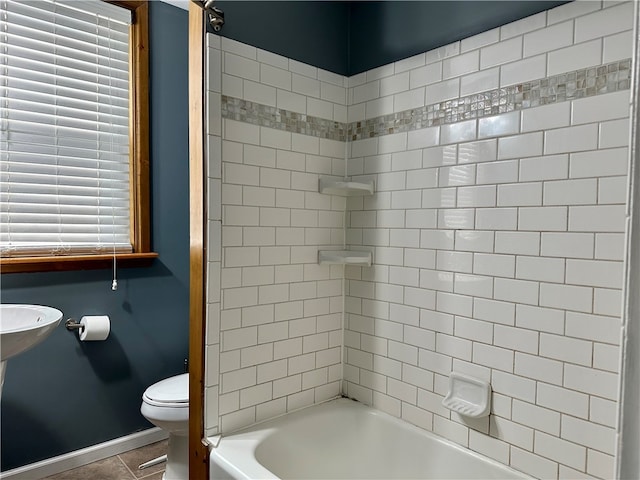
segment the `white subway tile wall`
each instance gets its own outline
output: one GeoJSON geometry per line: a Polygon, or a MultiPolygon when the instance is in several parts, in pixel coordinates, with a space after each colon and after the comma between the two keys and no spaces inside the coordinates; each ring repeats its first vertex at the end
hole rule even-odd
{"type": "MultiPolygon", "coordinates": [[[[343,175],[345,171],[344,143],[226,118],[221,108],[221,98],[229,97],[255,105],[315,116],[329,123],[347,121],[346,78],[229,39],[208,35],[208,80],[209,109],[208,152],[209,202],[206,412],[206,433],[210,435],[234,430],[261,420],[340,395],[342,331],[343,268],[316,264],[319,246],[342,245],[345,200],[317,193],[319,175],[343,175]]],[[[361,98],[378,93],[368,83],[361,98]]]]}
{"type": "Polygon", "coordinates": [[[628,155],[628,78],[607,91],[595,76],[584,78],[584,96],[563,96],[554,82],[565,73],[583,68],[608,73],[606,82],[617,82],[616,68],[601,65],[627,60],[631,54],[632,3],[576,1],[450,45],[346,78],[230,40],[209,40],[209,105],[224,109],[225,97],[259,103],[261,111],[294,118],[290,128],[276,120],[253,124],[210,111],[209,152],[210,210],[207,387],[207,432],[229,431],[343,393],[539,478],[612,478],[614,466],[625,196],[628,155]],[[411,116],[411,108],[424,113],[429,105],[538,79],[546,100],[471,118],[461,116],[439,123],[412,124],[410,129],[360,131],[358,122],[411,116]],[[490,418],[470,421],[441,406],[451,370],[491,381],[493,406],[490,418]],[[318,176],[346,174],[356,180],[376,180],[374,197],[345,199],[317,194],[318,176]],[[317,248],[341,245],[345,234],[347,245],[373,251],[373,267],[316,265],[317,248]],[[304,115],[335,122],[349,134],[347,143],[324,138],[304,115]]]}
{"type": "Polygon", "coordinates": [[[205,426],[207,435],[213,435],[219,432],[219,408],[225,408],[218,391],[220,367],[220,332],[221,318],[220,313],[221,285],[225,278],[221,276],[222,256],[221,248],[222,242],[222,198],[221,185],[223,160],[221,105],[223,51],[221,49],[221,37],[207,34],[206,76],[207,94],[207,142],[205,171],[207,176],[207,219],[207,239],[208,243],[207,272],[207,298],[206,313],[207,317],[206,334],[205,365],[205,426]]]}
{"type": "MultiPolygon", "coordinates": [[[[567,101],[440,126],[440,134],[427,143],[419,143],[423,130],[414,130],[408,143],[396,142],[391,156],[422,157],[424,163],[379,162],[383,140],[354,140],[348,170],[354,178],[376,179],[379,190],[391,195],[391,204],[348,202],[350,244],[373,249],[376,269],[388,268],[388,276],[372,277],[364,267],[347,266],[346,336],[349,340],[345,369],[345,393],[425,428],[539,478],[560,478],[564,475],[609,478],[613,475],[615,411],[620,320],[618,316],[621,286],[627,153],[629,90],[567,101]],[[494,406],[490,422],[468,422],[439,405],[446,392],[446,378],[453,369],[492,381],[494,406]],[[385,230],[387,238],[398,238],[393,245],[368,242],[362,225],[353,221],[375,211],[365,229],[385,230]],[[402,330],[402,340],[392,339],[379,328],[380,319],[402,330]],[[424,221],[426,210],[415,210],[419,203],[438,217],[437,223],[424,221]],[[364,304],[371,297],[381,304],[377,312],[365,311],[364,304]],[[415,309],[420,325],[408,324],[406,309],[415,309]],[[391,246],[401,249],[391,259],[385,250],[391,246]],[[384,208],[397,223],[379,222],[386,217],[384,208]],[[360,142],[368,142],[371,147],[361,154],[360,142]],[[375,351],[365,346],[371,344],[371,336],[377,338],[375,351]],[[442,147],[451,150],[443,162],[442,147]],[[392,361],[395,369],[378,367],[392,361]],[[412,232],[411,246],[405,232],[412,232]]],[[[627,44],[615,47],[628,53],[631,2],[601,9],[598,2],[574,2],[596,8],[579,8],[571,3],[521,21],[502,28],[503,42],[488,32],[462,42],[464,53],[408,70],[413,87],[427,83],[426,104],[451,98],[460,84],[462,96],[502,86],[606,63],[601,47],[626,39],[627,44]]],[[[411,87],[397,80],[393,95],[400,96],[411,87]]],[[[349,108],[359,109],[356,96],[349,108]]]]}

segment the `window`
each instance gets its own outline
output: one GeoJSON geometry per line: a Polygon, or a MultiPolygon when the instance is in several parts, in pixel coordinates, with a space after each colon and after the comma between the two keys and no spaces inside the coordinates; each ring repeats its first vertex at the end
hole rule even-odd
{"type": "Polygon", "coordinates": [[[156,256],[150,250],[148,200],[148,65],[147,43],[148,5],[144,2],[121,2],[42,0],[35,2],[0,0],[0,110],[0,200],[0,245],[2,272],[110,267],[114,254],[123,262],[140,262],[156,256]]]}

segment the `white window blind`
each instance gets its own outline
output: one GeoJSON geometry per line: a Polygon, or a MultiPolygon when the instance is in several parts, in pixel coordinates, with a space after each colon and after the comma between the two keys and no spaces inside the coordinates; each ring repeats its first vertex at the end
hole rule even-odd
{"type": "Polygon", "coordinates": [[[96,0],[76,0],[66,1],[48,0],[28,1],[0,0],[0,228],[0,254],[5,257],[103,253],[132,251],[130,236],[129,81],[129,27],[131,14],[128,10],[96,0]]]}

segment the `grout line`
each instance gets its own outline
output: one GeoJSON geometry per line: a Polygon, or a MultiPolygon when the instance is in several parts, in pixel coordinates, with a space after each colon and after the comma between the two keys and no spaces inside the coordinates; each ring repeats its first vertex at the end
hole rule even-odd
{"type": "Polygon", "coordinates": [[[160,470],[160,471],[153,472],[149,474],[142,477],[136,477],[136,480],[143,480],[149,478],[154,475],[156,475],[160,473],[164,473],[164,470],[160,470]]]}
{"type": "Polygon", "coordinates": [[[134,480],[136,480],[136,477],[128,466],[122,459],[119,454],[115,456],[121,463],[129,473],[131,475],[131,479],[134,480]]]}

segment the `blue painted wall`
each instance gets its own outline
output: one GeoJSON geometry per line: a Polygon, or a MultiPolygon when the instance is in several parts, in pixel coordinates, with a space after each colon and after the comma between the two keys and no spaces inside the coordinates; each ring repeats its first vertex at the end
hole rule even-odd
{"type": "Polygon", "coordinates": [[[349,76],[430,50],[468,37],[557,6],[568,1],[523,0],[511,1],[500,0],[496,1],[469,0],[461,1],[350,1],[349,48],[350,53],[349,76]]]}
{"type": "Polygon", "coordinates": [[[183,361],[188,355],[189,248],[188,163],[188,23],[186,11],[158,2],[151,2],[150,7],[150,46],[152,242],[153,248],[160,256],[150,268],[119,270],[119,288],[115,293],[110,290],[111,272],[107,270],[29,274],[5,274],[0,277],[2,303],[32,303],[50,305],[62,310],[65,318],[107,313],[111,318],[112,331],[106,342],[81,342],[61,325],[49,338],[31,350],[9,360],[1,403],[1,467],[3,471],[123,436],[152,426],[139,413],[142,392],[152,383],[183,371],[183,361]]]}
{"type": "Polygon", "coordinates": [[[220,35],[343,75],[349,76],[417,54],[479,33],[567,2],[567,0],[519,0],[381,1],[229,1],[218,0],[215,4],[225,12],[225,23],[220,35]]]}
{"type": "Polygon", "coordinates": [[[220,35],[309,64],[337,73],[346,74],[349,68],[348,30],[349,26],[349,2],[341,1],[257,1],[217,0],[216,5],[225,13],[225,23],[220,35]]]}

